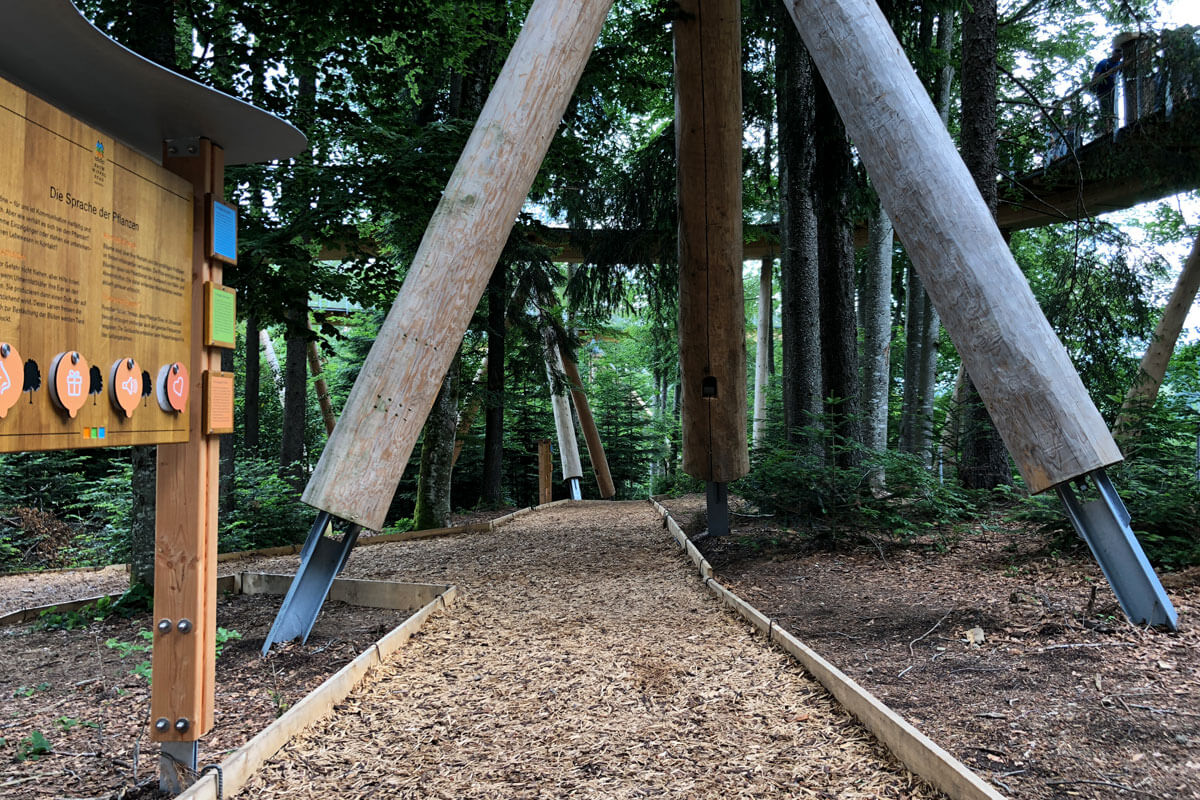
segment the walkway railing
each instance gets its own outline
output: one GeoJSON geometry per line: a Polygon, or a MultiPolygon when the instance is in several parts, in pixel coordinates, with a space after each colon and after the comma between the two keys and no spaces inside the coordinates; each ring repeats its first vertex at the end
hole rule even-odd
{"type": "Polygon", "coordinates": [[[1169,119],[1182,105],[1200,97],[1200,30],[1193,25],[1159,33],[1125,34],[1116,38],[1122,57],[1118,66],[1093,78],[1087,85],[1074,91],[1048,109],[1043,121],[1046,145],[1036,166],[1044,168],[1063,158],[1071,157],[1074,151],[1086,144],[1107,138],[1115,139],[1121,130],[1153,115],[1162,113],[1169,119]]]}

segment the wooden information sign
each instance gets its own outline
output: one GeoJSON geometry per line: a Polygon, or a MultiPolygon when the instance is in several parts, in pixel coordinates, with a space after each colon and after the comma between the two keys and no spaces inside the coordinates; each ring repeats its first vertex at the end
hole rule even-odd
{"type": "Polygon", "coordinates": [[[208,220],[209,242],[209,251],[210,257],[231,265],[237,265],[237,211],[235,207],[210,197],[208,201],[209,211],[208,220]]]}
{"type": "Polygon", "coordinates": [[[188,441],[188,415],[163,411],[155,400],[154,375],[165,365],[188,361],[191,335],[191,277],[193,230],[193,191],[187,181],[0,78],[0,452],[179,442],[188,441]]]}
{"type": "Polygon", "coordinates": [[[236,290],[211,282],[205,282],[205,346],[233,349],[236,345],[236,290]]]}
{"type": "Polygon", "coordinates": [[[234,433],[234,406],[235,378],[234,373],[208,371],[204,372],[204,433],[208,435],[234,433]]]}

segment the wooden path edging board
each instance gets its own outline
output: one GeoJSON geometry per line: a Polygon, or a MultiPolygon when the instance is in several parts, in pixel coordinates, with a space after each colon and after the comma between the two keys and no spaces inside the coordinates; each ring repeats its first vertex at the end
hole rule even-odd
{"type": "MultiPolygon", "coordinates": [[[[340,578],[335,580],[327,599],[352,605],[389,609],[409,609],[421,607],[437,597],[446,588],[441,585],[391,582],[340,578]]],[[[241,572],[218,578],[216,588],[217,594],[232,593],[254,595],[258,594],[281,595],[285,594],[292,579],[291,575],[248,572],[241,572]]],[[[115,601],[123,595],[119,593],[96,596],[42,606],[16,610],[0,617],[0,626],[35,621],[43,614],[49,612],[65,613],[75,611],[105,599],[115,601]]]]}
{"type": "MultiPolygon", "coordinates": [[[[235,795],[248,781],[255,771],[299,733],[327,715],[354,689],[364,681],[369,673],[406,644],[436,610],[450,608],[457,595],[457,586],[444,586],[440,592],[415,613],[323,683],[316,689],[220,763],[220,793],[217,774],[213,771],[203,772],[194,784],[178,796],[178,800],[217,800],[235,795]]],[[[351,583],[388,585],[383,581],[347,581],[351,583]]],[[[392,587],[403,587],[408,585],[396,583],[392,587]]]]}
{"type": "MultiPolygon", "coordinates": [[[[470,533],[490,532],[518,517],[533,511],[571,503],[576,501],[565,499],[536,506],[523,508],[489,521],[449,527],[367,537],[358,539],[356,547],[417,540],[470,533]]],[[[43,613],[53,611],[64,613],[81,609],[102,599],[117,600],[119,594],[99,595],[76,600],[16,610],[0,616],[0,625],[17,624],[35,620],[43,613]]],[[[258,557],[297,555],[303,547],[297,544],[218,554],[218,563],[258,557]]],[[[87,567],[44,570],[27,573],[10,573],[14,575],[35,575],[47,573],[75,571],[92,572],[122,568],[127,572],[128,565],[115,564],[102,567],[87,567]]],[[[217,592],[240,591],[240,583],[229,583],[230,579],[239,580],[242,573],[218,578],[217,592]]],[[[328,598],[354,605],[364,605],[339,596],[336,583],[328,598]]],[[[286,594],[285,585],[282,590],[273,590],[265,593],[286,594]]],[[[337,579],[343,583],[347,579],[337,579]]]]}
{"type": "Polygon", "coordinates": [[[979,776],[909,723],[901,716],[763,613],[712,578],[712,567],[686,535],[664,506],[651,497],[651,503],[664,520],[667,530],[695,564],[710,591],[762,633],[796,659],[820,683],[905,766],[954,800],[1005,800],[1005,796],[996,791],[979,776]]]}

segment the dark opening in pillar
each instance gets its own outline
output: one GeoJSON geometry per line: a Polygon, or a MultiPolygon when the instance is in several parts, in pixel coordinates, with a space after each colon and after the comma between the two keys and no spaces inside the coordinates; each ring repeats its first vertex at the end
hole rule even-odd
{"type": "Polygon", "coordinates": [[[713,376],[707,376],[702,379],[701,390],[701,397],[706,398],[713,398],[717,397],[717,379],[713,376]]]}

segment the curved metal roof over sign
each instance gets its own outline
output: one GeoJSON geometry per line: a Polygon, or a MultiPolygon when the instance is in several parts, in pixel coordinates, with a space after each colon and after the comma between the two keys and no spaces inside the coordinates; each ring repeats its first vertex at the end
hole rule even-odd
{"type": "Polygon", "coordinates": [[[293,156],[306,147],[306,137],[291,124],[258,108],[151,62],[112,40],[82,16],[70,0],[4,0],[0,28],[0,75],[93,127],[106,132],[159,162],[164,139],[208,138],[223,148],[226,164],[254,163],[293,156]]]}

